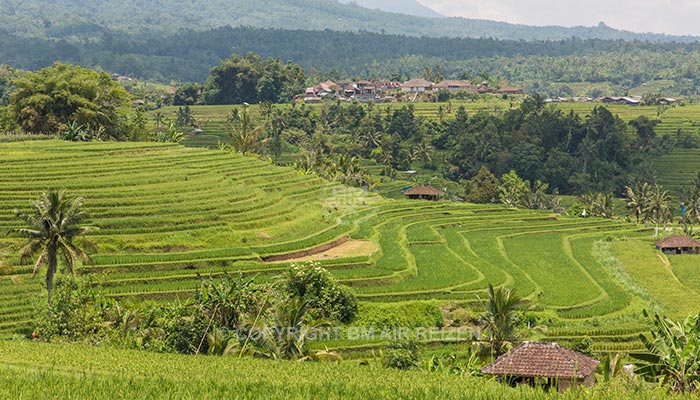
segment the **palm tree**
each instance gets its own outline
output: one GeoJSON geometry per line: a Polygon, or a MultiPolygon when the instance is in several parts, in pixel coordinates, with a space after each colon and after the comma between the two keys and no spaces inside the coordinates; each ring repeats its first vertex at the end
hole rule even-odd
{"type": "Polygon", "coordinates": [[[508,289],[501,287],[495,289],[490,283],[488,289],[489,298],[486,304],[486,311],[482,314],[481,319],[483,327],[489,332],[492,349],[496,356],[503,354],[506,350],[506,345],[518,339],[518,334],[516,330],[516,322],[514,316],[515,310],[522,302],[521,298],[516,294],[516,289],[508,289]]]}
{"type": "Polygon", "coordinates": [[[308,356],[307,343],[319,334],[319,329],[329,325],[328,321],[322,320],[310,321],[307,315],[307,304],[301,297],[295,297],[286,302],[279,304],[273,317],[273,321],[269,324],[259,319],[250,326],[251,332],[255,333],[251,351],[245,348],[242,351],[266,358],[276,359],[298,360],[308,356]]]}
{"type": "Polygon", "coordinates": [[[641,215],[643,215],[644,211],[648,206],[650,191],[650,185],[646,182],[642,182],[636,181],[625,187],[627,200],[627,207],[629,210],[629,217],[635,217],[637,225],[639,224],[641,215]]]}
{"type": "Polygon", "coordinates": [[[155,127],[157,130],[160,129],[163,122],[164,117],[162,111],[161,112],[160,110],[155,112],[154,117],[155,123],[155,127]]]}
{"type": "Polygon", "coordinates": [[[665,224],[672,219],[671,206],[671,197],[669,193],[657,185],[652,187],[650,192],[649,201],[645,213],[645,220],[648,219],[655,223],[655,236],[658,236],[659,224],[665,224]]]}
{"type": "Polygon", "coordinates": [[[593,202],[591,209],[591,214],[597,216],[609,219],[613,218],[615,209],[615,196],[611,193],[596,193],[594,197],[593,202]]]}
{"type": "Polygon", "coordinates": [[[27,244],[22,248],[20,258],[21,262],[39,253],[32,275],[34,277],[44,262],[47,266],[46,277],[46,285],[48,293],[48,303],[51,304],[51,295],[53,284],[53,280],[57,267],[59,258],[63,261],[63,265],[71,274],[77,258],[89,261],[89,256],[73,242],[75,238],[90,231],[95,228],[79,226],[88,217],[88,213],[82,209],[84,201],[81,196],[74,199],[69,198],[64,191],[49,190],[42,193],[36,201],[32,202],[32,212],[16,214],[27,223],[27,227],[12,230],[28,239],[27,244]]]}
{"type": "Polygon", "coordinates": [[[249,113],[247,107],[244,107],[242,112],[233,113],[229,123],[227,125],[226,130],[230,137],[233,144],[233,148],[243,154],[255,153],[259,155],[268,139],[265,137],[264,124],[257,125],[249,113]]]}

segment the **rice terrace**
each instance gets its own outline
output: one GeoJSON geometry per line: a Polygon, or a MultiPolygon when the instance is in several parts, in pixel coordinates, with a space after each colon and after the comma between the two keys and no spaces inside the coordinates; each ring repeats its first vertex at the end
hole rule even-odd
{"type": "Polygon", "coordinates": [[[142,399],[695,399],[700,393],[700,45],[696,11],[681,2],[662,9],[652,1],[621,9],[618,3],[574,5],[520,0],[520,7],[549,20],[530,20],[507,2],[493,0],[493,20],[483,20],[485,5],[429,0],[212,0],[185,5],[168,0],[151,3],[64,0],[59,2],[2,0],[0,10],[0,323],[0,398],[142,399]],[[561,27],[563,9],[573,17],[590,18],[589,10],[604,10],[621,28],[581,19],[582,26],[561,27]],[[525,23],[500,22],[511,14],[525,23]]]}

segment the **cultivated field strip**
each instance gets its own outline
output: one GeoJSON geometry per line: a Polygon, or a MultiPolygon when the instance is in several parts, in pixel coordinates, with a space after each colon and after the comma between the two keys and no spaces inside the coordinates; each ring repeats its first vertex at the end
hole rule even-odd
{"type": "MultiPolygon", "coordinates": [[[[349,254],[319,262],[353,288],[362,301],[391,302],[424,299],[449,299],[480,307],[478,298],[485,298],[487,284],[516,288],[534,310],[549,311],[575,324],[595,319],[608,322],[615,329],[601,331],[601,350],[639,346],[633,337],[639,325],[624,330],[614,322],[638,313],[644,302],[620,284],[594,252],[594,245],[603,238],[627,235],[636,228],[626,223],[593,219],[564,218],[548,212],[511,209],[502,206],[380,199],[377,195],[347,188],[255,159],[218,151],[147,143],[72,143],[50,141],[0,144],[0,230],[15,228],[21,222],[14,217],[14,209],[28,209],[31,201],[46,187],[67,188],[70,194],[84,196],[92,216],[89,225],[101,228],[87,237],[97,248],[92,264],[81,265],[76,271],[101,283],[107,295],[119,299],[146,299],[162,301],[191,295],[201,276],[240,273],[264,281],[288,267],[289,262],[264,262],[265,257],[312,249],[344,237],[375,242],[378,250],[371,254],[349,254]]],[[[21,238],[0,238],[0,244],[9,250],[5,266],[0,269],[0,336],[29,327],[35,300],[45,295],[42,278],[30,279],[32,265],[19,265],[17,254],[21,238]]],[[[580,334],[559,329],[550,335],[563,340],[580,334]]]]}

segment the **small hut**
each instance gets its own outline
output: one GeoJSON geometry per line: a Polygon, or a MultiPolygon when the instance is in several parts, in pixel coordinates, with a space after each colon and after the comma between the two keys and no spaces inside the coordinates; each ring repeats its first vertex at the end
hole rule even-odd
{"type": "Polygon", "coordinates": [[[514,384],[525,383],[533,385],[540,384],[547,388],[554,387],[561,391],[573,386],[584,385],[591,388],[595,382],[595,377],[594,373],[599,361],[580,353],[562,347],[555,343],[531,342],[526,341],[514,348],[506,354],[500,356],[491,364],[483,368],[481,372],[485,374],[498,376],[514,384]]]}
{"type": "Polygon", "coordinates": [[[440,197],[446,194],[441,190],[431,186],[416,186],[405,191],[404,194],[408,199],[417,199],[437,201],[440,197]]]}
{"type": "Polygon", "coordinates": [[[656,249],[661,251],[666,254],[700,254],[700,242],[687,235],[673,235],[661,240],[656,243],[656,249]]]}

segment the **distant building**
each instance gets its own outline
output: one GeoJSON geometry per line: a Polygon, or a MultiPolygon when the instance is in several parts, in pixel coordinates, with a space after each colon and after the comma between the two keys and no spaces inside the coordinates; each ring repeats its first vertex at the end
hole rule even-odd
{"type": "Polygon", "coordinates": [[[505,94],[522,94],[524,90],[520,87],[514,86],[503,86],[505,87],[501,87],[498,91],[498,93],[505,94]]]}
{"type": "Polygon", "coordinates": [[[401,86],[402,91],[410,93],[422,93],[431,89],[433,85],[433,83],[423,79],[411,79],[411,80],[404,82],[401,86]]]}
{"type": "Polygon", "coordinates": [[[595,382],[595,370],[600,361],[579,353],[562,347],[555,343],[531,342],[526,341],[514,348],[506,354],[500,356],[492,363],[481,370],[483,374],[493,375],[506,380],[514,384],[521,384],[539,385],[549,388],[556,388],[559,392],[575,386],[584,385],[591,388],[595,382]]]}
{"type": "Polygon", "coordinates": [[[449,92],[457,92],[461,91],[472,92],[477,92],[478,86],[466,81],[460,80],[444,80],[431,87],[435,91],[442,89],[446,90],[449,92]]]}
{"type": "Polygon", "coordinates": [[[621,97],[611,96],[606,97],[596,99],[604,103],[624,104],[629,105],[640,105],[642,101],[642,96],[625,96],[621,97]]]}

